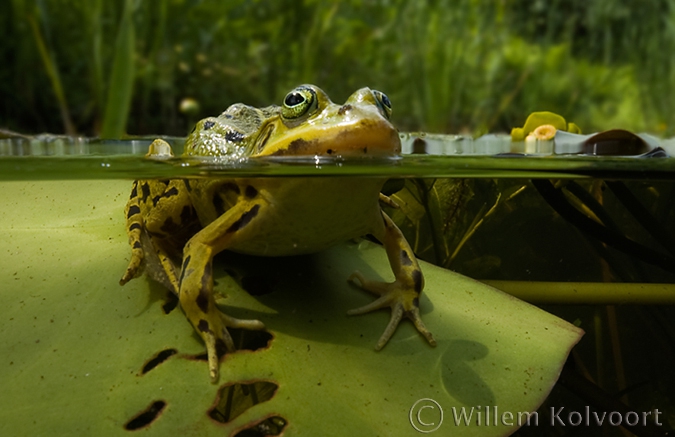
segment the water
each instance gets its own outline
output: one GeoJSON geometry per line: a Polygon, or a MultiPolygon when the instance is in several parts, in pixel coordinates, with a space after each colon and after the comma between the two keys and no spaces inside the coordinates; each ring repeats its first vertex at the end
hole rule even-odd
{"type": "MultiPolygon", "coordinates": [[[[177,177],[292,176],[370,176],[444,178],[583,178],[587,177],[621,179],[674,180],[675,157],[648,158],[629,156],[594,156],[574,154],[554,154],[549,141],[528,149],[525,143],[513,143],[505,136],[475,140],[451,136],[434,136],[432,141],[426,135],[402,134],[404,154],[398,159],[344,159],[328,157],[306,157],[302,158],[272,157],[232,163],[205,159],[181,159],[183,138],[164,138],[171,144],[177,157],[167,160],[142,159],[153,137],[121,141],[95,140],[54,136],[0,140],[0,180],[101,179],[140,179],[177,177]],[[429,149],[447,154],[410,154],[421,136],[429,149]],[[445,144],[444,151],[439,144],[445,144]]],[[[664,142],[667,151],[675,148],[668,142],[664,142]]]]}
{"type": "MultiPolygon", "coordinates": [[[[675,312],[670,305],[675,299],[675,157],[603,156],[556,154],[549,142],[531,147],[499,136],[483,142],[453,137],[435,137],[403,134],[404,151],[411,152],[424,143],[426,150],[445,154],[404,154],[401,158],[352,160],[318,157],[298,159],[274,158],[229,162],[176,158],[164,161],[143,159],[151,139],[107,141],[54,137],[0,140],[0,190],[15,201],[5,207],[0,225],[28,243],[20,245],[11,239],[3,243],[8,256],[3,260],[3,282],[16,281],[15,272],[23,272],[27,264],[38,270],[57,268],[61,274],[70,268],[70,260],[60,259],[54,268],[49,262],[37,261],[49,248],[37,237],[30,239],[30,224],[23,231],[21,218],[39,197],[53,199],[52,206],[40,212],[44,225],[59,235],[74,226],[67,217],[82,217],[74,232],[93,235],[104,251],[111,240],[117,244],[126,240],[122,225],[104,229],[105,239],[97,231],[110,215],[112,222],[120,222],[132,179],[209,177],[368,176],[401,179],[392,196],[401,208],[386,210],[397,222],[420,258],[477,279],[491,281],[516,296],[529,290],[527,298],[587,331],[569,363],[594,380],[612,400],[620,392],[623,403],[636,412],[659,408],[666,424],[661,430],[675,428],[675,379],[671,376],[675,358],[675,312]],[[81,210],[62,209],[59,195],[82,197],[81,210]],[[80,223],[97,223],[93,229],[80,223]]],[[[546,404],[579,411],[596,400],[569,394],[574,387],[556,388],[546,404]]],[[[519,430],[519,435],[547,435],[543,428],[519,430]]],[[[102,277],[118,276],[122,271],[109,272],[99,262],[102,277]]],[[[168,138],[179,155],[182,139],[168,138]]],[[[669,141],[663,141],[664,155],[673,155],[669,141]]],[[[609,435],[619,435],[616,428],[608,427],[609,435]]],[[[587,435],[597,435],[598,429],[590,428],[587,435]]],[[[577,427],[571,435],[581,435],[577,427]]]]}

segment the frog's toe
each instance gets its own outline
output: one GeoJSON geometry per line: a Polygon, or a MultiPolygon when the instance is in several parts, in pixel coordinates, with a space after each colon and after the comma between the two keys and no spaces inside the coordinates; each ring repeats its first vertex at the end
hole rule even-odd
{"type": "Polygon", "coordinates": [[[419,312],[419,308],[416,307],[411,310],[404,311],[403,315],[404,315],[413,322],[414,325],[418,332],[423,335],[429,344],[434,348],[437,344],[432,333],[428,330],[426,326],[422,320],[419,312]]]}
{"type": "Polygon", "coordinates": [[[219,363],[221,354],[226,351],[231,352],[236,350],[235,344],[228,330],[230,328],[252,330],[261,330],[265,328],[264,324],[258,320],[242,319],[238,319],[227,315],[221,312],[220,317],[221,322],[212,328],[209,324],[204,321],[200,321],[197,328],[206,344],[209,367],[210,378],[212,383],[216,383],[219,378],[219,363]]]}
{"type": "Polygon", "coordinates": [[[134,253],[124,274],[119,282],[120,285],[124,285],[131,280],[138,277],[142,274],[143,270],[143,260],[144,260],[142,252],[139,254],[134,253]]]}
{"type": "Polygon", "coordinates": [[[431,346],[436,346],[436,341],[421,319],[418,306],[419,298],[419,293],[399,280],[389,283],[369,280],[357,271],[350,276],[349,280],[354,283],[359,282],[361,288],[380,296],[374,301],[361,307],[348,311],[348,315],[359,315],[387,307],[391,307],[391,318],[375,347],[378,351],[382,349],[392,337],[403,317],[410,319],[419,333],[423,335],[431,346]]]}
{"type": "Polygon", "coordinates": [[[210,379],[213,384],[217,383],[219,376],[219,353],[224,348],[229,351],[234,351],[234,343],[231,336],[224,326],[217,333],[213,331],[208,332],[200,331],[206,346],[208,359],[210,379]]]}
{"type": "Polygon", "coordinates": [[[238,319],[227,315],[221,312],[221,317],[225,326],[230,328],[252,330],[260,330],[265,329],[265,325],[261,321],[253,319],[238,319]]]}

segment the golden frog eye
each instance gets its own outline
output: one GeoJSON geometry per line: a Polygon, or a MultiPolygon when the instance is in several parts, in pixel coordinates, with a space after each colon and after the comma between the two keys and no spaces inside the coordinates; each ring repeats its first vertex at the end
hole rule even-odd
{"type": "Polygon", "coordinates": [[[317,106],[317,97],[315,91],[308,87],[301,86],[288,93],[285,98],[281,110],[281,114],[284,119],[291,120],[299,118],[312,112],[317,106]]]}
{"type": "Polygon", "coordinates": [[[385,118],[389,119],[391,115],[392,111],[392,106],[390,101],[387,95],[377,90],[373,90],[373,94],[375,95],[377,102],[378,106],[382,112],[385,118]]]}

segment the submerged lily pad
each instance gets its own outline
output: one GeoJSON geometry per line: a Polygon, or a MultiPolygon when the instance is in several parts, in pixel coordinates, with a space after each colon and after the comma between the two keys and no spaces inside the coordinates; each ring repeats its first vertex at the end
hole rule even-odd
{"type": "Polygon", "coordinates": [[[6,203],[0,214],[3,241],[0,304],[0,387],[0,435],[127,435],[141,429],[145,435],[237,435],[237,431],[256,427],[264,433],[283,431],[284,435],[414,435],[411,421],[419,427],[433,423],[446,435],[493,436],[512,434],[522,413],[536,410],[550,391],[570,350],[583,331],[535,307],[456,273],[422,263],[427,285],[421,303],[422,316],[439,344],[431,349],[408,322],[403,322],[388,345],[378,353],[373,348],[390,315],[385,311],[354,317],[345,316],[346,311],[370,301],[373,297],[348,284],[346,279],[355,268],[370,277],[392,278],[384,249],[369,242],[346,243],[318,255],[279,259],[229,256],[237,261],[233,275],[225,274],[222,257],[216,259],[216,289],[227,297],[221,302],[233,316],[263,320],[272,336],[269,345],[224,356],[219,384],[210,384],[206,362],[197,358],[205,349],[179,309],[164,313],[167,293],[159,286],[141,277],[122,287],[117,284],[129,257],[122,212],[131,183],[124,181],[64,182],[2,183],[6,203]],[[256,298],[241,290],[257,276],[265,278],[268,293],[256,298]],[[500,423],[488,423],[487,406],[498,408],[500,423]],[[463,410],[474,415],[467,423],[456,417],[463,410]],[[437,406],[444,408],[442,424],[437,406]]]}

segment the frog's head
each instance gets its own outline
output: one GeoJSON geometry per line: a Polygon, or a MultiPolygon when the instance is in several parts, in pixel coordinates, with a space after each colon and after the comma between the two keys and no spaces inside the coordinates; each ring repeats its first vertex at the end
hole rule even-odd
{"type": "Polygon", "coordinates": [[[253,156],[280,155],[326,155],[357,156],[361,155],[388,156],[400,154],[401,145],[398,133],[389,120],[392,111],[391,104],[387,96],[381,92],[367,88],[363,88],[353,93],[343,105],[333,103],[324,91],[313,85],[301,85],[287,94],[276,116],[268,118],[261,124],[256,136],[249,145],[249,153],[253,156]]]}

